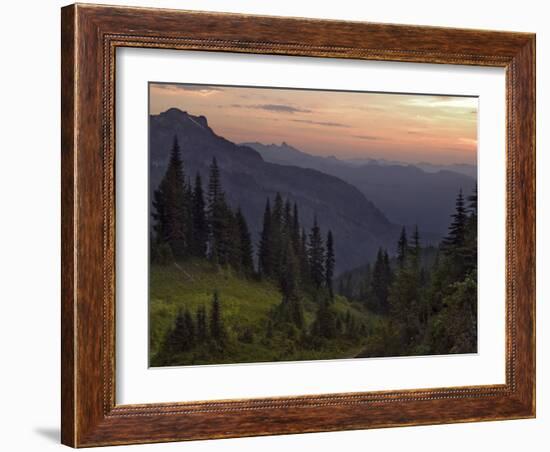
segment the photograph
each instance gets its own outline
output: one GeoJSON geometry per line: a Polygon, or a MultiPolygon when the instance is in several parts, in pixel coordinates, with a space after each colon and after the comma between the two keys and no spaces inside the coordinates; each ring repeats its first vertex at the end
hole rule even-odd
{"type": "Polygon", "coordinates": [[[149,367],[460,354],[477,353],[477,185],[478,97],[439,95],[149,82],[149,367]]]}
{"type": "MultiPolygon", "coordinates": [[[[433,0],[425,4],[331,3],[332,11],[297,2],[209,5],[141,4],[106,5],[93,2],[53,6],[38,2],[21,16],[39,33],[24,33],[18,46],[10,43],[20,70],[8,71],[8,107],[15,126],[8,127],[7,220],[8,268],[20,270],[20,278],[8,278],[6,337],[7,359],[17,371],[8,373],[8,412],[28,413],[29,392],[34,414],[8,430],[8,450],[29,450],[138,445],[145,449],[186,440],[186,447],[204,449],[261,450],[361,450],[365,447],[429,451],[446,441],[457,452],[494,437],[494,448],[508,452],[538,441],[546,424],[540,415],[541,350],[539,293],[548,278],[536,278],[547,235],[537,204],[547,194],[535,175],[548,153],[536,153],[540,116],[536,85],[550,79],[544,59],[538,58],[548,27],[534,1],[492,15],[496,3],[444,10],[433,0]],[[41,60],[53,62],[53,69],[35,77],[41,60]],[[38,143],[21,151],[22,137],[38,143]]],[[[5,24],[19,36],[15,19],[5,24]]]]}

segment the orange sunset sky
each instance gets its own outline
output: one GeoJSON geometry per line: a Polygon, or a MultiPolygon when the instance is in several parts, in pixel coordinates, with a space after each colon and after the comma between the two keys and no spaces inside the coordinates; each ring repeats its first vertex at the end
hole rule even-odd
{"type": "Polygon", "coordinates": [[[266,144],[285,142],[310,154],[343,158],[371,158],[439,164],[464,163],[475,164],[477,151],[477,97],[469,97],[307,90],[150,83],[150,114],[157,114],[174,106],[193,115],[205,115],[214,132],[236,143],[256,141],[266,144]]]}

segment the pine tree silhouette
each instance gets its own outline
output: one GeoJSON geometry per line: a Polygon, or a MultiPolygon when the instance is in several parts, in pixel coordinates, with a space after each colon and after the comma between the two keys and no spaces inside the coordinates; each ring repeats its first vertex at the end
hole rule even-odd
{"type": "Polygon", "coordinates": [[[193,223],[193,247],[192,245],[193,254],[197,257],[206,257],[208,238],[208,225],[206,217],[205,204],[202,182],[200,174],[197,172],[195,180],[192,199],[193,203],[192,213],[193,223]]]}
{"type": "Polygon", "coordinates": [[[262,278],[269,278],[272,274],[272,269],[271,265],[272,261],[272,235],[271,230],[272,222],[271,217],[272,217],[269,197],[267,197],[263,220],[263,226],[260,241],[258,248],[258,272],[262,278]]]}
{"type": "Polygon", "coordinates": [[[327,235],[326,246],[325,274],[325,284],[328,290],[331,301],[334,297],[333,286],[333,281],[335,261],[334,248],[332,231],[329,230],[327,235]]]}
{"type": "Polygon", "coordinates": [[[236,215],[236,219],[239,231],[239,259],[240,267],[246,275],[252,275],[254,271],[253,257],[252,256],[253,252],[250,232],[245,218],[240,208],[238,208],[236,215]]]}
{"type": "Polygon", "coordinates": [[[398,243],[397,248],[397,259],[399,267],[403,268],[405,261],[408,249],[408,241],[405,227],[403,227],[401,233],[398,243]]]}
{"type": "Polygon", "coordinates": [[[177,136],[174,136],[173,146],[171,151],[169,163],[165,174],[158,188],[153,194],[153,200],[152,202],[154,210],[152,216],[155,222],[154,226],[154,230],[156,234],[156,239],[159,244],[164,243],[168,244],[174,257],[181,258],[187,255],[189,241],[187,236],[189,229],[189,219],[187,215],[189,207],[185,183],[184,169],[183,162],[180,155],[180,151],[177,136]]]}
{"type": "Polygon", "coordinates": [[[315,215],[314,219],[314,223],[309,236],[308,253],[311,276],[312,282],[317,289],[321,287],[325,280],[325,255],[323,243],[319,226],[315,215]]]}

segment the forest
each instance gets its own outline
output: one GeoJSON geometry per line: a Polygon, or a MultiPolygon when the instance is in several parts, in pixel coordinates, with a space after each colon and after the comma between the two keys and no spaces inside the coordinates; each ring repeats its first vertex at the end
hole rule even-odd
{"type": "Polygon", "coordinates": [[[198,172],[193,179],[187,177],[178,140],[174,138],[167,170],[152,197],[152,225],[150,241],[150,365],[155,366],[417,355],[477,352],[477,194],[458,193],[447,236],[438,246],[423,246],[417,226],[409,236],[404,226],[396,242],[395,250],[379,249],[375,262],[335,277],[335,236],[314,218],[311,228],[302,227],[299,204],[279,193],[266,197],[260,240],[253,244],[247,220],[239,206],[231,206],[227,200],[216,159],[211,161],[206,189],[198,172]]]}

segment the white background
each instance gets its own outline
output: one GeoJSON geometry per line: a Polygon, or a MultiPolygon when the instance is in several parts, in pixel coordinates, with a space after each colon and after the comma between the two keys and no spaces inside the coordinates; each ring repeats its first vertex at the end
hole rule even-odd
{"type": "MultiPolygon", "coordinates": [[[[61,1],[10,2],[3,6],[1,88],[2,160],[1,186],[2,206],[0,265],[2,304],[1,318],[2,370],[0,381],[1,448],[10,451],[39,451],[59,449],[59,304],[60,281],[59,236],[59,9],[61,1]]],[[[550,179],[541,177],[548,172],[550,156],[541,150],[549,147],[548,116],[550,101],[550,34],[545,3],[537,0],[480,2],[465,0],[458,3],[443,3],[436,1],[359,2],[351,0],[306,2],[288,1],[270,2],[229,0],[163,1],[117,0],[122,4],[267,14],[526,31],[537,32],[538,128],[538,231],[549,231],[548,200],[550,196],[550,179]]],[[[549,290],[548,263],[542,256],[550,254],[548,234],[540,233],[538,239],[538,398],[538,416],[536,420],[514,421],[271,437],[173,444],[121,447],[115,450],[144,450],[231,451],[329,450],[363,451],[368,448],[389,450],[430,451],[498,450],[502,452],[520,450],[544,451],[548,449],[548,440],[542,441],[550,429],[548,386],[549,334],[541,327],[549,320],[544,298],[549,290]]]]}
{"type": "Polygon", "coordinates": [[[503,69],[458,66],[355,61],[258,55],[217,54],[210,52],[188,52],[133,48],[117,50],[116,148],[117,200],[117,404],[204,400],[404,389],[433,387],[504,384],[505,318],[504,264],[505,256],[505,80],[503,69]],[[321,88],[394,92],[478,95],[479,147],[479,252],[479,338],[477,354],[389,359],[364,359],[212,366],[192,366],[155,369],[147,369],[148,275],[148,147],[147,84],[149,80],[212,83],[231,85],[321,88]]]}

